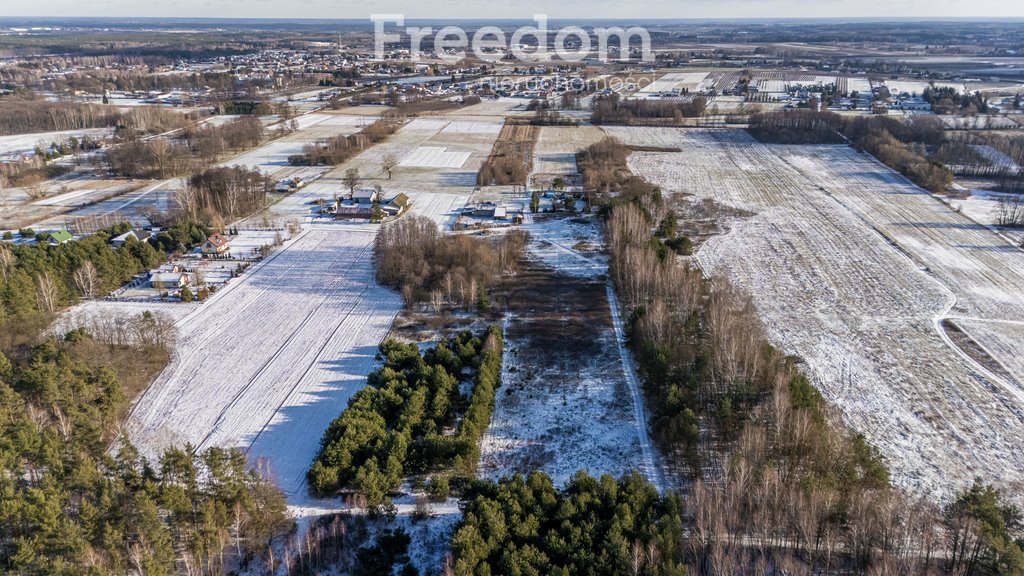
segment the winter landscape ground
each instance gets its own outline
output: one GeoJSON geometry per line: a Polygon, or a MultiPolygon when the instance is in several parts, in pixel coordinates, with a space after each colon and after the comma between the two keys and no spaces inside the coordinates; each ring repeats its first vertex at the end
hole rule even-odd
{"type": "Polygon", "coordinates": [[[754,214],[729,221],[730,232],[708,239],[695,256],[706,273],[727,275],[752,296],[774,340],[787,352],[798,355],[805,363],[815,383],[848,424],[882,448],[897,484],[917,493],[945,496],[980,473],[1016,494],[1024,483],[1024,465],[1017,443],[1024,429],[1020,384],[998,376],[952,342],[939,323],[949,316],[962,317],[967,334],[980,325],[977,340],[993,342],[987,349],[1010,371],[1015,363],[1007,329],[1017,330],[1021,315],[1019,251],[986,228],[958,213],[868,157],[843,146],[770,146],[756,143],[744,131],[629,128],[612,131],[631,142],[655,141],[680,147],[680,153],[633,153],[630,168],[675,195],[676,202],[705,197],[754,214]]]}

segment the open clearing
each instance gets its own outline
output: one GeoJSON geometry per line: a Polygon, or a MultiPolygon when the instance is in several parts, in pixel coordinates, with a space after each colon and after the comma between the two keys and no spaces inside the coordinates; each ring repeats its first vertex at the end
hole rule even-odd
{"type": "Polygon", "coordinates": [[[496,479],[506,475],[541,470],[550,475],[556,484],[567,482],[578,469],[594,475],[607,473],[617,477],[630,470],[639,470],[662,487],[651,442],[642,431],[647,422],[635,405],[640,393],[631,394],[632,365],[623,361],[624,349],[619,345],[605,278],[606,260],[592,249],[600,239],[595,219],[549,218],[527,226],[532,238],[528,251],[532,260],[495,300],[507,310],[505,352],[502,381],[490,427],[482,440],[479,474],[496,479]]]}
{"type": "MultiPolygon", "coordinates": [[[[773,340],[786,351],[801,356],[813,381],[852,428],[865,434],[886,456],[896,483],[914,492],[946,498],[978,474],[1017,494],[1024,485],[1024,455],[1018,445],[1024,434],[1024,391],[984,368],[955,346],[938,324],[945,316],[1024,320],[1024,305],[1020,292],[1024,255],[981,226],[954,211],[867,156],[842,146],[767,146],[756,143],[741,130],[624,129],[625,140],[642,141],[646,130],[659,145],[674,139],[680,153],[633,153],[629,167],[670,192],[684,193],[755,213],[730,222],[730,233],[706,240],[695,258],[709,274],[724,274],[751,294],[773,340]]],[[[989,323],[979,340],[988,342],[992,355],[1021,354],[1002,324],[989,323]]],[[[973,324],[956,320],[970,334],[973,324]]]]}

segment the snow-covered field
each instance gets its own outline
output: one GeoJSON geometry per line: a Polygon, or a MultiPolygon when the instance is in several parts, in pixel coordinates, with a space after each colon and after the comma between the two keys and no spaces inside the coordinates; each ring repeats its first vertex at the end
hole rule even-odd
{"type": "Polygon", "coordinates": [[[531,234],[531,241],[527,248],[530,255],[561,274],[577,277],[595,278],[607,272],[607,258],[602,251],[603,242],[593,217],[585,218],[575,218],[534,216],[533,220],[520,228],[531,234]]]}
{"type": "Polygon", "coordinates": [[[46,132],[0,136],[0,156],[32,151],[38,146],[46,149],[50,144],[65,142],[72,137],[81,139],[84,135],[94,139],[99,139],[110,135],[114,131],[109,128],[95,128],[75,130],[46,132]]]}
{"type": "MultiPolygon", "coordinates": [[[[169,445],[190,442],[196,447],[237,446],[247,449],[251,461],[266,459],[290,503],[301,507],[318,504],[307,499],[304,474],[315,453],[323,430],[344,408],[350,395],[365,385],[365,377],[375,365],[376,346],[385,337],[401,304],[399,295],[374,283],[372,244],[378,225],[320,221],[286,244],[284,248],[217,293],[211,299],[177,322],[178,338],[174,359],[136,404],[126,426],[132,440],[151,458],[169,445]]],[[[412,211],[447,225],[455,210],[466,202],[464,196],[445,194],[412,194],[412,211]]],[[[241,231],[253,247],[273,238],[273,232],[241,231]]],[[[128,303],[110,303],[114,310],[128,303]]],[[[305,211],[302,201],[292,207],[305,211]]]]}
{"type": "Polygon", "coordinates": [[[676,128],[645,127],[625,126],[605,126],[601,129],[609,136],[616,138],[624,144],[634,146],[643,146],[662,147],[668,149],[675,148],[679,146],[681,132],[676,128]]]}
{"type": "Polygon", "coordinates": [[[539,137],[534,149],[533,173],[538,174],[564,175],[577,173],[577,169],[575,156],[578,151],[602,139],[605,135],[599,128],[591,126],[567,127],[546,126],[541,128],[539,137]]]}
{"type": "MultiPolygon", "coordinates": [[[[1024,392],[990,373],[953,345],[937,323],[947,315],[1024,320],[1024,301],[1018,288],[1024,283],[1024,254],[871,159],[843,146],[797,147],[759,145],[742,131],[675,130],[680,153],[633,153],[630,168],[671,192],[685,192],[756,213],[732,222],[729,234],[710,238],[696,254],[706,272],[725,274],[752,295],[775,343],[804,360],[813,381],[852,428],[865,434],[886,456],[896,483],[916,493],[946,498],[978,474],[1017,495],[1024,486],[1024,454],[1018,447],[1024,432],[1024,392]]],[[[661,143],[670,139],[664,130],[654,130],[651,140],[661,143]]],[[[1021,343],[1004,346],[1004,353],[1021,352],[1021,343]]],[[[1005,335],[999,336],[1005,345],[1013,341],[1005,335]]]]}
{"type": "Polygon", "coordinates": [[[861,94],[867,94],[871,92],[871,83],[866,77],[849,77],[846,79],[847,91],[851,93],[855,91],[861,94]]]}
{"type": "Polygon", "coordinates": [[[418,118],[403,126],[394,134],[327,173],[321,182],[341,185],[341,180],[346,170],[356,168],[363,180],[362,185],[380,184],[386,191],[471,194],[476,186],[477,173],[490,152],[503,120],[495,118],[487,119],[467,114],[481,104],[459,109],[443,115],[418,118]],[[383,158],[389,154],[395,155],[400,162],[389,178],[383,168],[383,158]]]}
{"type": "Polygon", "coordinates": [[[979,115],[975,116],[942,116],[941,119],[945,127],[951,129],[980,130],[1017,129],[1021,127],[1020,121],[1013,117],[1000,115],[994,116],[979,115]]]}
{"type": "Polygon", "coordinates": [[[233,283],[178,323],[178,345],[171,363],[135,405],[126,426],[132,441],[150,458],[169,446],[189,443],[200,449],[212,446],[238,446],[248,450],[249,459],[266,458],[281,488],[291,497],[305,497],[305,471],[316,452],[322,431],[342,411],[349,396],[365,385],[365,375],[373,368],[376,347],[386,334],[401,302],[397,294],[374,285],[371,252],[374,228],[338,225],[310,229],[240,282],[233,283]]]}
{"type": "Polygon", "coordinates": [[[1024,354],[1021,350],[1024,339],[1024,322],[1016,321],[965,319],[958,318],[953,319],[959,327],[969,334],[971,338],[991,356],[999,361],[1000,365],[1014,377],[1017,386],[1024,386],[1024,354]]]}
{"type": "Polygon", "coordinates": [[[458,168],[462,167],[472,154],[470,152],[450,151],[444,147],[435,147],[423,146],[415,149],[399,163],[399,166],[406,167],[447,168],[458,168]]]}
{"type": "MultiPolygon", "coordinates": [[[[922,95],[925,89],[931,87],[931,82],[927,81],[899,80],[885,80],[884,84],[889,90],[891,94],[895,95],[904,93],[922,95]]],[[[965,85],[961,83],[939,82],[933,84],[938,88],[951,88],[955,90],[959,93],[966,93],[965,85]]]]}
{"type": "Polygon", "coordinates": [[[88,328],[97,323],[103,323],[114,318],[120,318],[124,319],[138,317],[147,312],[163,316],[176,323],[195,311],[199,307],[199,303],[185,303],[178,301],[153,301],[149,302],[119,301],[98,299],[84,302],[68,309],[52,322],[51,331],[55,334],[62,334],[80,327],[88,328]]]}
{"type": "Polygon", "coordinates": [[[663,75],[649,84],[645,85],[636,94],[637,97],[649,97],[661,93],[670,93],[674,91],[678,94],[685,89],[689,92],[695,92],[706,87],[703,83],[708,76],[708,72],[671,72],[663,75]]]}

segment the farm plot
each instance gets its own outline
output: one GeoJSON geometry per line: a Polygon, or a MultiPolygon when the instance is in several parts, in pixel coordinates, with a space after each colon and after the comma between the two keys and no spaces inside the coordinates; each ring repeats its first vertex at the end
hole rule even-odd
{"type": "Polygon", "coordinates": [[[647,127],[617,126],[605,126],[601,128],[607,135],[617,139],[627,146],[642,147],[653,147],[669,149],[678,148],[684,132],[677,128],[647,127]]]}
{"type": "MultiPolygon", "coordinates": [[[[897,80],[885,80],[884,84],[893,95],[902,94],[904,93],[922,95],[927,88],[931,87],[932,83],[927,81],[897,80]]],[[[965,85],[961,83],[935,82],[934,85],[937,88],[951,88],[960,93],[967,93],[965,85]]]]}
{"type": "Polygon", "coordinates": [[[484,118],[503,119],[507,116],[514,115],[529,115],[533,112],[526,110],[530,101],[520,98],[511,98],[504,97],[495,99],[484,99],[480,103],[464,107],[457,111],[458,115],[467,119],[480,119],[484,118]]]}
{"type": "Polygon", "coordinates": [[[371,250],[374,228],[345,227],[311,229],[254,271],[251,276],[218,292],[210,301],[179,323],[178,347],[171,363],[135,405],[126,426],[130,439],[151,459],[168,446],[189,443],[200,449],[215,445],[247,448],[251,460],[266,458],[281,488],[291,497],[305,497],[305,471],[316,452],[318,438],[344,406],[347,398],[365,384],[365,376],[373,366],[376,347],[387,332],[401,301],[396,293],[378,288],[373,281],[371,250]]]}
{"type": "Polygon", "coordinates": [[[52,333],[60,335],[80,327],[88,328],[97,324],[103,324],[116,320],[136,318],[147,312],[163,316],[176,324],[199,308],[199,303],[185,303],[178,301],[164,301],[138,302],[97,299],[83,302],[64,311],[59,317],[55,319],[50,329],[52,333]]]}
{"type": "Polygon", "coordinates": [[[952,210],[896,173],[883,168],[869,156],[858,154],[845,146],[802,148],[780,147],[775,151],[807,178],[853,210],[876,230],[908,252],[937,279],[952,292],[957,300],[950,313],[957,315],[1024,320],[1024,301],[1019,288],[1024,285],[1024,253],[993,233],[986,227],[952,210]]]}
{"type": "MultiPolygon", "coordinates": [[[[776,345],[802,359],[813,382],[853,429],[863,433],[885,454],[897,484],[915,493],[947,498],[978,474],[1017,494],[1024,485],[1024,458],[1017,445],[1024,432],[1024,399],[1020,391],[1007,388],[950,343],[936,324],[957,301],[940,274],[930,275],[920,261],[907,255],[916,250],[948,258],[949,252],[933,246],[952,229],[937,227],[935,238],[903,243],[906,237],[943,217],[934,210],[907,222],[908,215],[890,211],[888,225],[903,232],[898,238],[873,226],[869,217],[883,207],[850,208],[841,192],[848,187],[893,203],[918,195],[949,213],[949,209],[899,180],[889,170],[842,147],[772,147],[758,144],[742,131],[677,130],[681,153],[634,153],[628,161],[632,170],[671,192],[683,192],[754,213],[730,222],[730,233],[708,239],[695,255],[705,272],[726,275],[751,295],[776,345]],[[827,155],[830,161],[804,165],[794,158],[827,155]],[[834,162],[843,162],[857,170],[832,171],[834,162]],[[902,185],[900,199],[884,189],[902,185]]],[[[976,266],[977,285],[1003,281],[976,266]]],[[[963,247],[959,262],[971,261],[974,251],[963,247]]],[[[955,226],[951,233],[975,232],[964,226],[955,226]]],[[[971,244],[993,244],[974,237],[971,244]]]]}
{"type": "Polygon", "coordinates": [[[847,91],[851,93],[855,91],[861,94],[869,94],[871,91],[871,83],[866,77],[846,77],[846,85],[847,91]]]}
{"type": "Polygon", "coordinates": [[[679,73],[667,73],[640,89],[635,96],[640,97],[648,97],[659,94],[668,93],[679,94],[684,91],[691,92],[696,92],[708,76],[708,72],[683,72],[679,73]]]}
{"type": "Polygon", "coordinates": [[[407,167],[444,168],[458,168],[462,167],[472,154],[470,152],[450,151],[443,147],[437,147],[423,146],[417,148],[413,151],[400,162],[398,166],[407,167]]]}
{"type": "Polygon", "coordinates": [[[944,116],[940,117],[945,128],[959,130],[993,130],[1016,129],[1020,128],[1020,124],[1018,120],[1009,116],[989,116],[944,116]]]}
{"type": "Polygon", "coordinates": [[[288,157],[302,153],[305,146],[330,137],[352,135],[377,119],[374,115],[366,114],[359,115],[316,112],[297,116],[294,121],[298,126],[297,130],[280,138],[269,141],[262,145],[225,161],[220,165],[231,166],[238,165],[257,168],[280,179],[289,174],[284,174],[281,169],[289,167],[288,157]]]}
{"type": "MultiPolygon", "coordinates": [[[[479,474],[491,478],[540,469],[552,476],[556,483],[565,483],[579,468],[594,474],[608,473],[617,476],[635,468],[652,474],[653,460],[650,444],[640,433],[646,422],[638,421],[615,332],[605,282],[595,277],[567,276],[543,263],[533,262],[526,265],[507,293],[497,295],[508,310],[502,380],[491,425],[482,441],[479,474]]],[[[576,254],[594,273],[607,269],[583,254],[576,254]]],[[[552,236],[566,230],[559,221],[552,221],[552,236]]],[[[572,245],[572,237],[566,237],[559,243],[572,245]]],[[[567,249],[566,260],[574,257],[572,249],[567,249]]]]}
{"type": "Polygon", "coordinates": [[[605,135],[599,128],[591,126],[567,127],[546,126],[540,129],[540,135],[534,150],[533,173],[539,175],[571,175],[577,173],[577,169],[575,156],[578,151],[602,139],[605,135]]]}
{"type": "Polygon", "coordinates": [[[406,192],[436,192],[470,194],[476,185],[477,173],[490,152],[497,134],[492,127],[494,122],[485,122],[462,116],[472,106],[458,110],[457,114],[418,119],[403,126],[394,134],[330,171],[325,177],[330,181],[340,181],[348,168],[357,168],[365,185],[381,184],[386,191],[395,190],[406,192]],[[389,179],[383,168],[383,159],[389,155],[399,158],[399,163],[389,179]],[[456,129],[446,130],[453,124],[457,124],[456,129]]]}

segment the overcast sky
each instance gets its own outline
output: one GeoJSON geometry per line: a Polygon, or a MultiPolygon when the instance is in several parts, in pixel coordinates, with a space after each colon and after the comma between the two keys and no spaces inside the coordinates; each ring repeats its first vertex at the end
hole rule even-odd
{"type": "Polygon", "coordinates": [[[610,18],[753,18],[887,17],[1024,17],[1024,0],[833,0],[800,1],[790,0],[617,0],[534,0],[491,2],[476,0],[187,0],[48,0],[41,2],[1,0],[0,16],[47,16],[56,17],[79,16],[106,17],[318,18],[367,19],[371,13],[403,13],[409,18],[503,18],[530,19],[536,13],[546,13],[550,18],[581,19],[610,18]]]}

